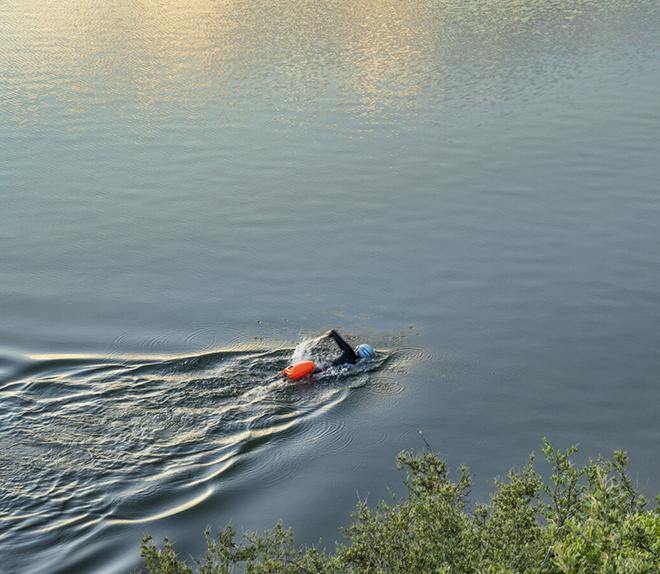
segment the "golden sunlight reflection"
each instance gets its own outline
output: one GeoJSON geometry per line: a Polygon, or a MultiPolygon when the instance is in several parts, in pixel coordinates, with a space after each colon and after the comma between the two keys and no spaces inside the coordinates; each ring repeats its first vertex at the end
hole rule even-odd
{"type": "Polygon", "coordinates": [[[440,28],[442,23],[437,11],[429,12],[412,3],[400,2],[376,2],[353,3],[349,8],[347,19],[351,30],[342,46],[342,56],[350,65],[351,74],[345,85],[346,89],[357,93],[366,111],[377,111],[382,104],[397,99],[412,101],[425,85],[434,64],[434,29],[440,28]]]}
{"type": "Polygon", "coordinates": [[[378,0],[355,2],[343,0],[266,3],[243,0],[151,0],[123,3],[77,0],[13,0],[14,6],[3,8],[0,26],[0,55],[3,71],[0,87],[0,110],[19,122],[33,122],[63,113],[74,129],[78,117],[94,109],[114,110],[118,115],[200,114],[215,102],[223,115],[249,108],[251,114],[260,109],[281,110],[283,114],[315,109],[323,99],[354,114],[379,114],[391,109],[409,112],[426,91],[437,101],[449,86],[458,86],[473,97],[552,56],[557,53],[567,59],[589,36],[589,27],[597,25],[603,30],[615,31],[617,18],[635,3],[583,0],[554,3],[551,10],[532,0],[449,2],[378,0]]]}
{"type": "Polygon", "coordinates": [[[171,516],[175,515],[195,507],[207,499],[213,494],[214,490],[213,488],[209,487],[201,494],[189,500],[157,513],[143,517],[135,518],[109,518],[107,521],[108,524],[143,524],[159,520],[171,516]]]}

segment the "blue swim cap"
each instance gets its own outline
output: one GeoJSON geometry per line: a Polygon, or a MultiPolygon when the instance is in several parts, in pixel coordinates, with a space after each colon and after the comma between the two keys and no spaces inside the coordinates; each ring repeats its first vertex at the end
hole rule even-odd
{"type": "Polygon", "coordinates": [[[357,355],[362,359],[374,359],[376,354],[374,348],[367,344],[359,344],[355,350],[357,355]]]}

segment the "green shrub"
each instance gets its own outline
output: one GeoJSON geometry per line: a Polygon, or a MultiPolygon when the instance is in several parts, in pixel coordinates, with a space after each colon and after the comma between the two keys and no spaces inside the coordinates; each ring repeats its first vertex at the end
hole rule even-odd
{"type": "Polygon", "coordinates": [[[203,559],[188,562],[179,558],[168,539],[159,548],[149,536],[142,540],[142,555],[147,574],[229,574],[239,572],[250,574],[336,574],[340,573],[381,574],[388,573],[481,574],[527,573],[546,574],[657,574],[660,570],[660,514],[657,508],[647,511],[645,500],[634,488],[626,472],[628,460],[625,454],[617,451],[611,460],[599,458],[579,467],[574,464],[575,446],[564,451],[555,448],[546,439],[542,451],[552,470],[548,481],[537,472],[533,454],[522,470],[510,471],[506,480],[497,480],[495,492],[488,504],[481,504],[470,510],[467,503],[471,482],[468,470],[460,467],[456,481],[452,480],[443,461],[430,451],[420,454],[405,451],[397,457],[397,467],[406,470],[407,498],[371,508],[361,501],[354,511],[352,525],[342,530],[346,539],[330,555],[315,547],[307,548],[295,545],[292,531],[279,524],[262,534],[247,534],[238,540],[233,526],[227,526],[215,537],[206,531],[207,553],[203,559]]]}

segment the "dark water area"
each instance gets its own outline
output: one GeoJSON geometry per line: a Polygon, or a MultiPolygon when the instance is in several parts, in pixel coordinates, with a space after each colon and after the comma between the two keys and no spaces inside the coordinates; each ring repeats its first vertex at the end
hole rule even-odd
{"type": "Polygon", "coordinates": [[[418,429],[453,467],[465,462],[473,468],[475,501],[489,496],[492,477],[520,464],[546,435],[561,446],[579,442],[584,456],[628,449],[633,479],[651,497],[659,490],[660,251],[660,12],[656,1],[287,2],[186,1],[100,2],[27,0],[0,5],[0,561],[4,572],[125,572],[137,566],[141,534],[170,535],[183,554],[202,552],[202,529],[232,521],[239,530],[265,528],[281,518],[306,542],[334,541],[359,495],[375,501],[401,482],[392,462],[402,448],[423,448],[418,429]],[[379,360],[369,368],[330,375],[302,385],[288,385],[276,374],[309,339],[332,326],[379,349],[379,360]]]}

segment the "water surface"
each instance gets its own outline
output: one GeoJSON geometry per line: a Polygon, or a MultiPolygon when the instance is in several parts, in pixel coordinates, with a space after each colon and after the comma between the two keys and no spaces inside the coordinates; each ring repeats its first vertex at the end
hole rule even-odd
{"type": "Polygon", "coordinates": [[[323,2],[172,1],[112,2],[23,0],[5,2],[0,9],[0,555],[8,572],[123,572],[137,565],[137,541],[143,532],[173,537],[183,553],[199,553],[203,527],[232,521],[240,528],[262,528],[283,517],[307,541],[334,540],[359,492],[375,500],[399,482],[392,461],[399,448],[421,447],[418,428],[452,465],[471,464],[476,476],[474,498],[487,497],[490,477],[520,463],[545,434],[563,446],[577,441],[588,455],[626,447],[639,488],[651,495],[658,491],[658,374],[660,367],[659,11],[656,1],[563,1],[323,2]],[[304,387],[281,387],[275,374],[301,340],[330,327],[342,328],[354,341],[371,340],[389,360],[375,371],[304,387]]]}

